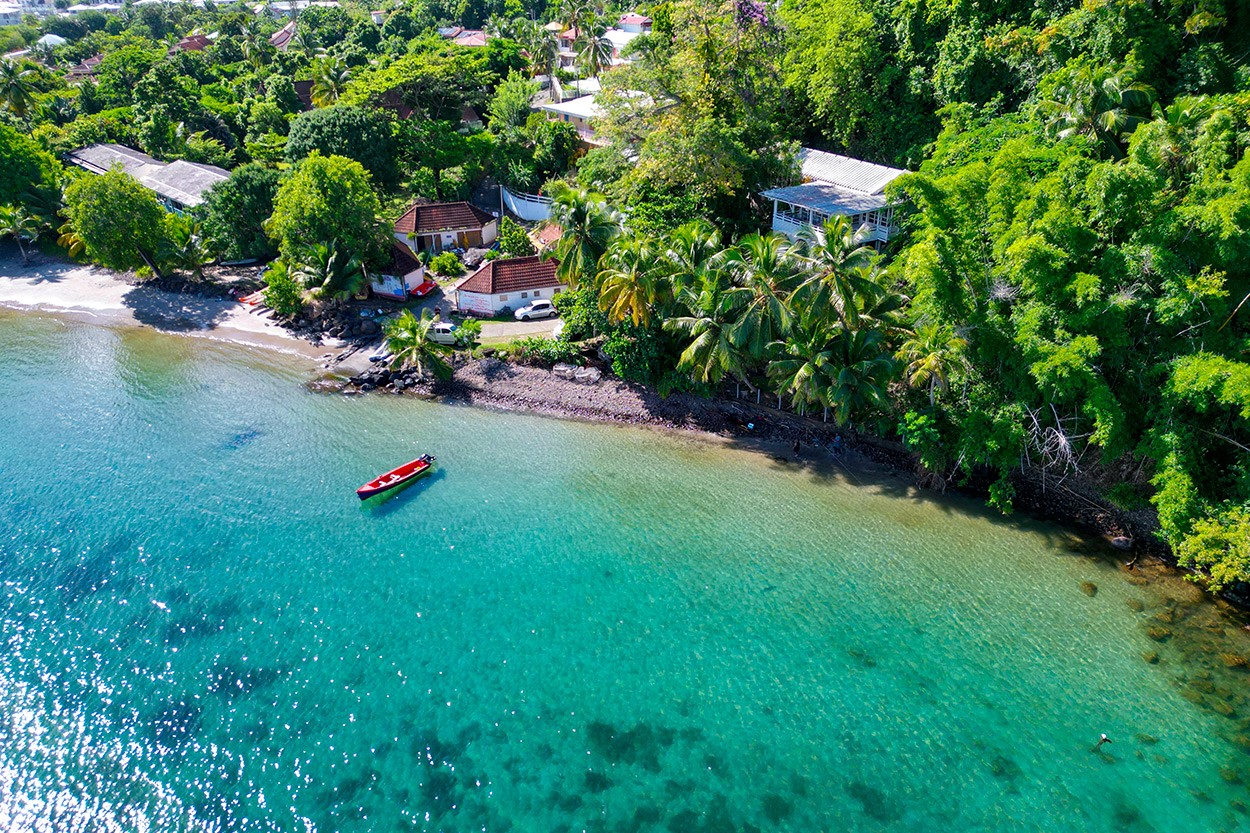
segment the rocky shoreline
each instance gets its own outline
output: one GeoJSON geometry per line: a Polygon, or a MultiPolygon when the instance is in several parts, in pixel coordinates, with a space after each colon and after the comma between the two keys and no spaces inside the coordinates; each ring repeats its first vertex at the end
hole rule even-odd
{"type": "MultiPolygon", "coordinates": [[[[898,443],[742,400],[707,398],[679,392],[661,398],[655,391],[608,376],[590,384],[558,376],[550,370],[517,364],[489,356],[479,359],[457,358],[452,377],[444,381],[421,380],[412,371],[392,370],[379,363],[351,376],[327,375],[309,383],[312,390],[355,395],[374,393],[417,395],[445,402],[574,419],[704,433],[758,450],[790,463],[833,457],[850,466],[870,466],[910,480],[919,487],[946,491],[947,485],[922,470],[915,455],[898,443]]],[[[1038,469],[1023,469],[1015,475],[1017,509],[1038,518],[1083,529],[1103,538],[1112,548],[1129,554],[1130,565],[1145,558],[1174,563],[1166,546],[1154,534],[1157,527],[1152,511],[1126,512],[1101,499],[1092,485],[1074,477],[1060,481],[1038,469]]],[[[983,498],[989,483],[974,481],[952,488],[983,498]]]]}

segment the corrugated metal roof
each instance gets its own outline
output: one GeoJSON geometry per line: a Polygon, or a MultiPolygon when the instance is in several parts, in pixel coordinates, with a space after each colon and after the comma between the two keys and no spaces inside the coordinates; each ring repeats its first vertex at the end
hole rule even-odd
{"type": "Polygon", "coordinates": [[[147,174],[138,180],[144,185],[178,204],[188,207],[199,205],[203,200],[203,194],[216,184],[229,178],[229,172],[214,166],[177,160],[147,174]]]}
{"type": "Polygon", "coordinates": [[[117,165],[144,186],[181,206],[190,207],[200,204],[206,191],[219,182],[229,178],[229,172],[215,166],[178,160],[171,163],[164,163],[136,150],[115,144],[97,144],[69,153],[70,159],[81,167],[98,174],[106,172],[117,165]]]}
{"type": "Polygon", "coordinates": [[[889,203],[884,194],[866,194],[826,183],[818,182],[811,182],[795,186],[773,189],[761,193],[763,197],[776,200],[815,211],[828,216],[841,215],[849,216],[879,209],[884,207],[889,203]]]}
{"type": "Polygon", "coordinates": [[[801,148],[798,154],[804,179],[838,186],[846,190],[867,194],[881,194],[888,183],[907,171],[810,148],[801,148]]]}

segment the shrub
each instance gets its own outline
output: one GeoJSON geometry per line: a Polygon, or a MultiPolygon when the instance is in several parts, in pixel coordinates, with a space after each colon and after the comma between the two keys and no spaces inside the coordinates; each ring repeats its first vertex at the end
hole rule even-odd
{"type": "Polygon", "coordinates": [[[454,277],[463,274],[465,270],[459,258],[452,252],[442,252],[432,258],[429,265],[431,270],[441,276],[448,277],[454,277]]]}
{"type": "Polygon", "coordinates": [[[522,362],[548,366],[561,362],[575,362],[579,358],[577,346],[563,339],[538,336],[531,336],[512,342],[509,346],[509,353],[522,362]]]}
{"type": "Polygon", "coordinates": [[[482,321],[475,319],[465,319],[456,329],[457,346],[463,349],[471,349],[477,345],[480,341],[482,330],[482,321]]]}
{"type": "Polygon", "coordinates": [[[304,304],[302,287],[292,275],[285,261],[279,260],[271,265],[265,276],[267,283],[262,296],[265,304],[281,317],[292,318],[303,309],[304,304]]]}

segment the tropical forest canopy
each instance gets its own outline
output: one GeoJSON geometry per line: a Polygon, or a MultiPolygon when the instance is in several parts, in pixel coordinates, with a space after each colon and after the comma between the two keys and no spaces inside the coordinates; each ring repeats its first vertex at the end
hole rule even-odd
{"type": "Polygon", "coordinates": [[[0,231],[21,238],[47,233],[80,254],[119,266],[180,269],[212,257],[283,256],[273,281],[298,310],[301,289],[335,295],[358,284],[362,266],[384,256],[369,217],[386,226],[412,198],[465,199],[486,179],[556,196],[561,270],[578,286],[564,300],[565,338],[522,346],[547,358],[576,355],[572,339],[600,338],[619,375],[663,388],[713,392],[727,380],[769,391],[808,411],[906,443],[935,481],[986,481],[993,503],[1007,510],[1021,466],[1087,481],[1124,509],[1156,509],[1162,536],[1182,560],[1220,586],[1250,579],[1250,59],[1250,8],[1230,0],[1064,0],[972,3],[959,0],[677,0],[639,5],[655,25],[625,48],[631,62],[614,68],[606,30],[628,6],[538,0],[399,3],[375,23],[364,5],[304,10],[285,51],[268,41],[286,19],[237,5],[201,10],[183,2],[26,22],[0,31],[5,49],[33,48],[29,59],[0,62],[0,231]],[[795,242],[768,233],[770,206],[758,192],[798,181],[795,151],[804,144],[912,170],[890,186],[901,205],[901,230],[879,254],[845,223],[795,242]],[[90,205],[90,199],[128,200],[130,218],[151,213],[145,195],[114,179],[79,187],[59,159],[93,142],[121,142],[163,159],[202,161],[235,171],[198,213],[134,233],[90,205]],[[572,128],[529,111],[551,75],[561,83],[598,75],[601,146],[585,148],[572,128]],[[437,34],[438,26],[486,27],[487,47],[462,47],[437,34]],[[561,68],[557,30],[576,29],[573,66],[561,68]],[[204,51],[168,50],[193,31],[216,35],[204,51]],[[69,69],[96,55],[101,63],[81,81],[69,69]],[[34,46],[45,32],[68,39],[61,47],[34,46]],[[296,96],[296,82],[307,82],[310,104],[296,96]]]}

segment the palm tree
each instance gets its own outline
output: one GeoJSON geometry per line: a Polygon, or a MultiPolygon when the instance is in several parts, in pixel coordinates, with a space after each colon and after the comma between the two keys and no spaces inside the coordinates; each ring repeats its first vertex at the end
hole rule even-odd
{"type": "Polygon", "coordinates": [[[365,285],[367,278],[360,258],[341,252],[337,240],[327,244],[317,244],[305,250],[293,275],[298,279],[313,298],[333,298],[342,299],[357,294],[365,285]]]}
{"type": "Polygon", "coordinates": [[[201,223],[188,218],[172,215],[165,235],[162,240],[158,257],[162,262],[171,266],[189,271],[196,280],[203,279],[203,265],[211,259],[203,237],[201,223]]]}
{"type": "Polygon", "coordinates": [[[888,409],[887,386],[895,369],[895,363],[885,346],[883,333],[875,329],[852,331],[838,329],[833,343],[836,353],[837,374],[827,392],[827,401],[838,425],[847,425],[856,414],[871,409],[888,409]]]}
{"type": "Polygon", "coordinates": [[[311,100],[315,107],[329,106],[337,102],[351,77],[348,67],[341,61],[337,59],[322,58],[315,62],[312,69],[313,77],[313,85],[311,91],[311,100]]]}
{"type": "Polygon", "coordinates": [[[73,227],[72,221],[67,220],[62,225],[57,228],[58,237],[57,244],[66,249],[68,254],[72,257],[78,257],[85,249],[85,242],[77,233],[73,227]]]}
{"type": "Polygon", "coordinates": [[[242,49],[245,60],[255,69],[259,69],[266,63],[272,52],[272,47],[267,38],[255,24],[249,24],[243,34],[242,49]]]}
{"type": "Polygon", "coordinates": [[[866,281],[878,257],[874,249],[866,243],[868,233],[863,229],[854,229],[848,216],[836,215],[827,220],[821,233],[807,227],[800,233],[795,252],[808,275],[791,296],[791,303],[805,312],[824,315],[826,310],[832,310],[844,329],[858,326],[860,296],[871,288],[866,281]]]}
{"type": "Polygon", "coordinates": [[[1040,106],[1048,118],[1048,128],[1059,139],[1082,134],[1093,139],[1117,157],[1124,156],[1119,142],[1134,130],[1144,119],[1156,94],[1150,86],[1136,81],[1129,67],[1115,69],[1109,66],[1091,66],[1087,65],[1066,70],[1054,88],[1050,99],[1041,102],[1040,106]]]}
{"type": "Polygon", "coordinates": [[[554,192],[550,218],[565,230],[554,248],[554,255],[558,260],[557,275],[563,282],[575,287],[582,278],[597,275],[599,261],[621,229],[620,216],[607,205],[603,195],[582,189],[560,186],[554,192]]]}
{"type": "Polygon", "coordinates": [[[723,290],[724,279],[716,269],[704,270],[699,284],[681,286],[676,302],[686,314],[669,318],[663,323],[664,329],[691,340],[679,358],[678,369],[690,372],[693,379],[703,383],[719,383],[728,373],[754,389],[747,378],[746,365],[749,357],[733,336],[734,325],[740,316],[740,310],[735,306],[741,298],[723,290]]]}
{"type": "Polygon", "coordinates": [[[609,26],[602,18],[594,17],[588,21],[584,28],[578,29],[581,42],[578,60],[584,71],[585,77],[596,77],[605,69],[611,66],[614,48],[612,41],[606,36],[609,26]]]}
{"type": "Polygon", "coordinates": [[[21,69],[17,62],[0,60],[0,105],[19,117],[24,117],[35,107],[33,69],[21,69]]]}
{"type": "Polygon", "coordinates": [[[414,369],[420,377],[434,376],[445,379],[451,375],[452,369],[444,357],[451,352],[451,347],[434,341],[429,333],[436,322],[430,310],[423,310],[420,319],[416,318],[410,310],[405,310],[399,317],[389,322],[385,328],[385,341],[387,349],[392,353],[391,368],[405,367],[414,369]]]}
{"type": "Polygon", "coordinates": [[[894,356],[904,364],[903,376],[910,387],[917,388],[927,386],[930,406],[935,406],[937,390],[946,391],[953,376],[969,366],[965,354],[968,341],[956,335],[950,326],[933,323],[919,325],[915,331],[900,347],[894,356]]]}
{"type": "Polygon", "coordinates": [[[600,309],[608,314],[609,320],[615,324],[629,318],[635,326],[646,326],[651,322],[655,305],[667,283],[664,279],[664,264],[651,240],[639,238],[619,239],[609,248],[602,260],[603,267],[598,276],[600,309]]]}
{"type": "Polygon", "coordinates": [[[735,323],[731,334],[737,344],[753,358],[763,358],[770,344],[784,336],[791,323],[791,312],[787,300],[793,288],[796,271],[789,254],[789,241],[782,234],[770,233],[766,235],[750,234],[743,238],[737,247],[725,253],[724,262],[736,285],[726,292],[737,297],[735,304],[740,310],[740,316],[735,323]]]}
{"type": "Polygon", "coordinates": [[[24,266],[29,265],[29,250],[23,241],[33,241],[38,235],[41,224],[38,218],[30,214],[22,205],[0,205],[0,238],[11,237],[15,240],[22,258],[24,266]]]}
{"type": "Polygon", "coordinates": [[[557,33],[549,31],[543,26],[530,20],[521,33],[522,42],[528,57],[531,76],[553,75],[559,63],[560,48],[557,33]]]}
{"type": "Polygon", "coordinates": [[[836,345],[831,343],[831,331],[821,321],[805,320],[796,324],[784,341],[775,342],[771,347],[774,357],[768,365],[768,374],[779,394],[788,395],[794,406],[829,405],[829,392],[834,386],[839,369],[836,345]]]}
{"type": "Polygon", "coordinates": [[[585,27],[587,21],[595,15],[595,7],[587,0],[562,0],[559,11],[561,19],[566,27],[579,31],[585,27]]]}
{"type": "Polygon", "coordinates": [[[666,239],[663,256],[668,265],[668,276],[674,294],[684,285],[694,286],[701,283],[703,275],[710,269],[718,269],[727,253],[722,249],[720,233],[706,220],[696,220],[682,225],[672,231],[666,239]]]}
{"type": "Polygon", "coordinates": [[[1162,135],[1157,145],[1159,159],[1168,175],[1175,179],[1179,174],[1192,171],[1196,164],[1196,155],[1190,152],[1198,130],[1212,115],[1214,109],[1206,96],[1182,96],[1177,98],[1165,110],[1156,103],[1153,108],[1153,125],[1158,126],[1162,135]]]}

